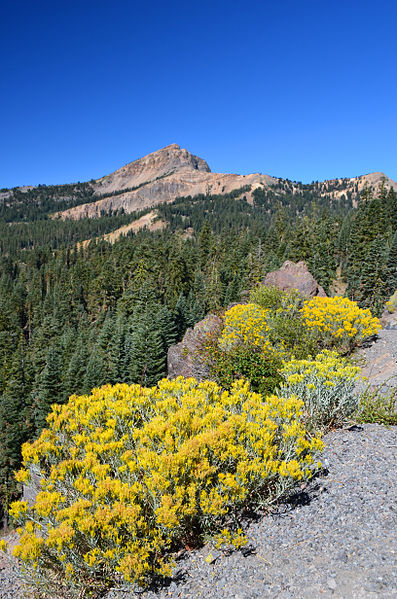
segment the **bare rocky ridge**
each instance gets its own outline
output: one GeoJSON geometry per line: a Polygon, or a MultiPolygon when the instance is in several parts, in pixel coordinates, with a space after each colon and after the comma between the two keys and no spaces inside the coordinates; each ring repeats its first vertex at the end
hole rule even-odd
{"type": "Polygon", "coordinates": [[[109,175],[103,177],[97,180],[94,187],[96,192],[101,195],[149,183],[161,177],[165,177],[172,174],[176,171],[186,170],[196,170],[205,173],[210,173],[211,169],[204,160],[190,153],[186,149],[182,149],[176,144],[172,144],[128,164],[109,175]]]}
{"type": "MultiPolygon", "coordinates": [[[[228,173],[213,173],[205,160],[188,152],[177,144],[172,144],[130,163],[110,174],[89,183],[99,200],[79,205],[53,214],[53,218],[70,219],[76,220],[87,217],[96,218],[105,213],[123,209],[127,214],[152,207],[158,204],[171,202],[181,196],[195,196],[209,193],[214,195],[225,194],[244,188],[250,187],[249,191],[242,191],[239,197],[245,196],[248,202],[252,202],[254,190],[258,188],[272,188],[276,195],[281,196],[285,194],[301,194],[308,188],[314,188],[319,195],[337,201],[344,195],[350,194],[354,204],[358,194],[366,187],[372,188],[376,194],[383,183],[397,191],[397,183],[381,172],[377,172],[348,179],[336,179],[314,183],[309,186],[259,173],[244,175],[228,173]]],[[[12,196],[12,190],[3,190],[0,194],[0,202],[7,202],[12,196]]],[[[21,192],[32,190],[31,185],[17,188],[21,192]]]]}
{"type": "MultiPolygon", "coordinates": [[[[194,196],[207,193],[224,194],[249,186],[252,190],[243,192],[249,202],[252,201],[252,192],[257,188],[272,188],[282,180],[259,173],[245,175],[218,173],[212,173],[210,168],[204,160],[190,153],[176,144],[172,144],[128,164],[111,174],[98,179],[92,184],[96,195],[101,196],[96,202],[86,203],[53,215],[64,219],[97,218],[101,213],[123,209],[127,213],[148,208],[160,203],[168,203],[181,196],[194,196]]],[[[338,179],[319,183],[318,194],[337,199],[349,191],[353,193],[361,190],[368,186],[378,190],[384,180],[386,187],[392,186],[397,192],[397,184],[382,173],[378,172],[351,179],[338,179]]],[[[289,192],[300,193],[297,183],[289,182],[288,186],[289,192]]],[[[278,189],[277,193],[283,194],[286,190],[278,189]]]]}
{"type": "MultiPolygon", "coordinates": [[[[78,219],[86,217],[94,218],[100,216],[101,212],[108,212],[122,209],[127,213],[147,208],[160,203],[172,202],[176,197],[209,193],[218,194],[225,194],[245,186],[262,187],[274,185],[278,180],[272,177],[258,173],[247,175],[212,173],[207,163],[202,159],[189,153],[186,149],[181,149],[179,145],[173,144],[131,163],[109,175],[97,180],[93,185],[96,194],[101,196],[121,191],[125,189],[125,193],[104,197],[95,202],[80,205],[54,215],[63,219],[78,219]]],[[[251,193],[245,193],[250,200],[251,193]]]]}

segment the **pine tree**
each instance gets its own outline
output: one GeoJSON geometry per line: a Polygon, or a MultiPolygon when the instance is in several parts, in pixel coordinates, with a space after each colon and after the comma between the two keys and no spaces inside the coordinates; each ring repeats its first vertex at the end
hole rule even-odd
{"type": "Polygon", "coordinates": [[[199,263],[201,268],[204,268],[208,261],[210,255],[212,251],[214,241],[213,237],[213,233],[210,225],[207,219],[203,225],[198,237],[199,257],[199,263]]]}
{"type": "Polygon", "coordinates": [[[21,465],[21,445],[31,437],[33,430],[33,425],[31,417],[30,392],[31,380],[32,375],[26,354],[27,348],[22,334],[17,349],[14,354],[9,372],[7,386],[4,393],[0,399],[0,487],[1,501],[6,515],[9,501],[17,497],[17,488],[13,474],[21,465]]]}
{"type": "MultiPolygon", "coordinates": [[[[178,332],[176,324],[172,313],[166,306],[160,308],[155,317],[157,329],[158,329],[162,338],[163,342],[164,351],[167,351],[169,347],[177,341],[178,336],[178,332]]],[[[186,304],[189,305],[189,300],[186,304]]]]}
{"type": "Polygon", "coordinates": [[[390,297],[397,289],[397,230],[392,239],[387,261],[386,268],[387,269],[386,276],[386,292],[390,297]]]}
{"type": "Polygon", "coordinates": [[[132,382],[144,385],[153,385],[166,374],[166,354],[164,350],[163,340],[160,332],[156,327],[155,321],[151,315],[146,313],[142,315],[141,319],[132,332],[132,341],[130,355],[130,377],[132,382]]]}
{"type": "Polygon", "coordinates": [[[206,311],[209,312],[216,310],[222,305],[223,301],[223,296],[224,290],[219,271],[215,263],[210,266],[209,273],[208,271],[207,276],[205,288],[204,303],[206,311]]]}
{"type": "Polygon", "coordinates": [[[378,237],[372,243],[366,260],[362,267],[357,299],[360,306],[370,308],[376,317],[382,314],[384,302],[387,298],[387,270],[386,266],[387,252],[387,244],[384,238],[378,237]]]}
{"type": "Polygon", "coordinates": [[[47,352],[46,363],[44,369],[40,375],[38,388],[33,392],[34,414],[35,426],[36,434],[40,433],[46,422],[46,418],[51,409],[51,405],[55,403],[62,403],[67,399],[63,393],[62,376],[62,354],[58,343],[54,343],[47,352]]]}
{"type": "Polygon", "coordinates": [[[174,320],[176,324],[177,330],[177,335],[178,339],[181,339],[186,330],[188,323],[189,317],[187,303],[185,296],[181,293],[178,298],[175,308],[174,313],[174,320]]]}
{"type": "MultiPolygon", "coordinates": [[[[241,300],[241,286],[240,288],[241,281],[241,277],[235,275],[232,280],[228,285],[226,289],[225,294],[224,303],[226,307],[232,303],[241,300]]],[[[263,279],[263,273],[262,276],[263,279]]]]}
{"type": "Polygon", "coordinates": [[[63,385],[66,397],[68,397],[73,394],[82,393],[84,380],[88,359],[88,353],[87,340],[85,336],[81,335],[76,339],[75,350],[70,359],[64,378],[63,385]]]}
{"type": "Polygon", "coordinates": [[[94,347],[89,357],[85,373],[83,385],[83,393],[90,393],[93,388],[99,387],[106,383],[106,367],[104,363],[104,359],[100,353],[94,347]]]}
{"type": "Polygon", "coordinates": [[[113,384],[118,383],[126,382],[127,371],[126,364],[126,344],[127,326],[125,318],[119,317],[116,322],[113,335],[108,345],[108,349],[107,353],[108,363],[109,383],[113,384]]]}

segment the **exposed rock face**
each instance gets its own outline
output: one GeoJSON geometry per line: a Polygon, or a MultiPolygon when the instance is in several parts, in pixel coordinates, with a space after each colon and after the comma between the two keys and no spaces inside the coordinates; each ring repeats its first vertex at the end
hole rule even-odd
{"type": "MultiPolygon", "coordinates": [[[[248,201],[252,202],[252,194],[255,189],[271,187],[280,182],[279,179],[259,173],[245,175],[216,173],[212,173],[207,163],[202,159],[190,153],[176,144],[172,144],[142,158],[130,163],[114,172],[95,181],[92,185],[98,198],[96,202],[86,203],[55,214],[54,217],[74,219],[99,217],[102,213],[123,209],[127,213],[149,208],[157,204],[171,202],[178,196],[195,196],[201,194],[226,194],[249,185],[252,190],[244,193],[248,201]],[[114,192],[123,192],[113,196],[114,192]]],[[[353,192],[362,190],[366,186],[371,186],[376,192],[383,182],[397,191],[397,184],[380,172],[349,179],[337,179],[319,184],[318,193],[322,196],[338,199],[348,191],[353,192]]],[[[289,181],[288,193],[301,193],[298,184],[289,181]]],[[[286,192],[279,189],[278,193],[282,194],[286,192]]]]}
{"type": "MultiPolygon", "coordinates": [[[[145,157],[128,164],[115,172],[98,180],[93,184],[96,194],[102,196],[127,189],[137,188],[117,195],[109,195],[95,202],[80,205],[56,214],[60,218],[78,219],[86,217],[94,218],[100,216],[101,212],[107,212],[123,209],[127,213],[147,208],[160,203],[172,202],[176,197],[209,193],[216,194],[225,194],[237,189],[250,185],[254,188],[274,185],[278,179],[258,173],[247,175],[212,173],[207,163],[202,159],[181,148],[176,144],[172,144],[145,157]]],[[[246,192],[247,199],[251,200],[251,193],[246,192]]]]}
{"type": "Polygon", "coordinates": [[[190,377],[194,377],[201,381],[209,378],[210,373],[208,367],[203,361],[199,354],[199,350],[205,340],[207,334],[213,332],[221,325],[222,321],[220,317],[213,315],[209,315],[203,320],[196,324],[193,329],[187,330],[183,339],[180,343],[171,346],[168,351],[168,377],[172,379],[179,376],[190,377]]]}
{"type": "MultiPolygon", "coordinates": [[[[258,173],[245,175],[218,173],[212,173],[207,163],[176,144],[172,144],[130,163],[110,174],[89,183],[99,200],[83,204],[53,214],[53,218],[70,219],[95,218],[104,213],[123,209],[127,213],[146,209],[158,204],[171,202],[179,196],[195,196],[203,194],[223,195],[250,185],[251,190],[242,192],[240,196],[244,195],[248,202],[252,202],[255,189],[265,189],[271,187],[276,195],[293,194],[302,194],[302,187],[299,183],[258,173]]],[[[397,183],[380,171],[357,177],[328,180],[315,184],[318,195],[335,200],[352,193],[353,205],[357,200],[357,193],[369,186],[376,195],[383,184],[397,191],[397,183]]],[[[12,189],[0,192],[0,204],[13,198],[12,189]]],[[[25,192],[34,188],[30,186],[18,187],[19,192],[25,192]]]]}
{"type": "Polygon", "coordinates": [[[267,274],[264,284],[268,286],[275,286],[284,291],[292,289],[296,289],[304,295],[308,297],[321,296],[326,298],[326,294],[323,288],[318,284],[310,273],[304,261],[296,263],[286,260],[280,269],[267,274]]]}
{"type": "Polygon", "coordinates": [[[186,149],[182,149],[176,144],[172,144],[168,146],[130,163],[111,174],[104,177],[96,181],[95,188],[96,193],[101,195],[128,188],[134,187],[151,182],[161,177],[166,177],[178,170],[179,171],[184,169],[201,171],[205,173],[210,173],[210,168],[204,160],[190,153],[186,149]]]}

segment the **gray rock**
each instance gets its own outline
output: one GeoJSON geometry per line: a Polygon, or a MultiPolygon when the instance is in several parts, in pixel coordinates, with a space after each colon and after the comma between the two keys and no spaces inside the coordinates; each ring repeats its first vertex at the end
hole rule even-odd
{"type": "Polygon", "coordinates": [[[332,590],[336,590],[337,586],[336,580],[332,578],[328,578],[330,579],[327,579],[327,586],[332,590]]]}
{"type": "Polygon", "coordinates": [[[280,269],[267,274],[264,283],[267,286],[275,286],[284,291],[296,289],[303,295],[307,297],[321,296],[326,298],[326,294],[324,290],[316,281],[309,271],[304,261],[296,263],[286,260],[280,269]]]}
{"type": "Polygon", "coordinates": [[[168,351],[167,363],[168,367],[168,377],[173,379],[179,376],[189,377],[193,377],[201,381],[210,377],[210,372],[208,366],[203,359],[200,351],[208,335],[214,332],[221,326],[222,320],[219,316],[213,315],[209,315],[203,320],[197,323],[194,327],[187,330],[183,339],[180,343],[171,346],[168,351]]]}

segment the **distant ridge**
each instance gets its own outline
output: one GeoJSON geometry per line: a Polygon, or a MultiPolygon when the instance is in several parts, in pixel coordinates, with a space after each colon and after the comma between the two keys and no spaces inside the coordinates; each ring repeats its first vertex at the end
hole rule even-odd
{"type": "Polygon", "coordinates": [[[195,196],[201,194],[225,194],[238,190],[251,202],[253,191],[258,188],[271,189],[277,195],[281,196],[286,193],[303,193],[303,190],[314,186],[317,193],[321,196],[328,196],[333,200],[349,193],[354,198],[367,186],[377,191],[383,183],[397,191],[397,184],[380,171],[348,179],[337,179],[305,185],[259,173],[245,175],[221,173],[213,173],[206,161],[174,143],[134,161],[107,175],[88,184],[98,199],[53,214],[54,218],[77,220],[84,217],[95,218],[104,213],[123,210],[129,213],[149,208],[158,204],[172,202],[178,196],[195,196]]]}
{"type": "Polygon", "coordinates": [[[208,193],[217,194],[224,194],[250,185],[254,188],[260,186],[268,187],[275,184],[279,179],[258,173],[247,175],[212,173],[207,163],[202,159],[181,148],[178,144],[172,144],[128,164],[112,173],[97,180],[93,183],[95,194],[102,196],[98,201],[80,205],[62,212],[57,215],[62,218],[78,219],[85,217],[97,217],[103,212],[113,211],[122,209],[127,213],[147,208],[157,204],[170,202],[179,196],[195,195],[208,193]],[[127,191],[117,195],[109,195],[123,190],[127,191]]]}

